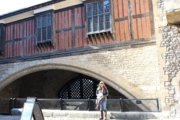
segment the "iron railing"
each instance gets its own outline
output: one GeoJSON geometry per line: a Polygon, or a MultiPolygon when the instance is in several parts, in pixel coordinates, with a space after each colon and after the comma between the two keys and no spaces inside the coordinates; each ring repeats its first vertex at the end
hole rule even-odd
{"type": "MultiPolygon", "coordinates": [[[[119,98],[121,99],[108,99],[107,103],[107,107],[108,111],[112,111],[129,112],[135,111],[140,112],[159,112],[160,110],[159,105],[159,101],[156,97],[156,99],[125,99],[119,98]]],[[[37,101],[42,109],[61,110],[72,110],[91,111],[97,111],[94,109],[96,104],[96,99],[63,99],[59,98],[61,99],[37,99],[37,101]]],[[[24,103],[26,100],[26,98],[0,98],[0,114],[11,114],[11,109],[14,108],[23,108],[24,103]]]]}

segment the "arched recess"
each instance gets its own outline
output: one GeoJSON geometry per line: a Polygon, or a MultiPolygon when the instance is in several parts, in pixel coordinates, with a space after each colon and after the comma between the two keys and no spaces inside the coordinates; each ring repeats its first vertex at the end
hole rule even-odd
{"type": "Polygon", "coordinates": [[[35,65],[24,68],[20,70],[15,71],[11,70],[13,72],[10,74],[5,78],[1,80],[0,81],[0,90],[7,86],[7,85],[21,77],[22,77],[31,73],[32,73],[44,70],[60,69],[63,70],[71,71],[83,74],[89,76],[90,76],[100,81],[103,81],[110,86],[121,93],[128,98],[144,98],[144,96],[140,89],[136,87],[137,88],[132,89],[132,86],[129,85],[128,80],[122,77],[121,78],[112,74],[105,70],[103,71],[102,69],[94,68],[91,65],[91,68],[86,67],[77,65],[78,64],[63,64],[47,63],[35,65]]]}

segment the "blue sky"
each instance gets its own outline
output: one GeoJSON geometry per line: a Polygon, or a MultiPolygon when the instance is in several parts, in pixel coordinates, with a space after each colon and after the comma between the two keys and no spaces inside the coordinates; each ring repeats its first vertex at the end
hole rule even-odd
{"type": "Polygon", "coordinates": [[[49,0],[1,0],[0,7],[0,15],[15,11],[20,9],[29,7],[34,5],[48,1],[51,1],[49,0]]]}

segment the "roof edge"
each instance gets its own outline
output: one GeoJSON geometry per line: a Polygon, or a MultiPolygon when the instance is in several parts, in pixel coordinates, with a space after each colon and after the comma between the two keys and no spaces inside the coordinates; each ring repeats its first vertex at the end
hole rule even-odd
{"type": "Polygon", "coordinates": [[[0,15],[0,19],[2,19],[13,16],[19,14],[32,10],[33,10],[46,6],[51,5],[62,1],[66,1],[64,0],[52,0],[50,1],[49,1],[35,5],[27,8],[22,9],[12,12],[2,15],[0,15]]]}

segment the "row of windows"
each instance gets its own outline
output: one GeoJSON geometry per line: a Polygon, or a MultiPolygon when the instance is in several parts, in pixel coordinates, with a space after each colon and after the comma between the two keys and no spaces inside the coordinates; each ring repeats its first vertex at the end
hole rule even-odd
{"type": "MultiPolygon", "coordinates": [[[[87,34],[89,34],[106,31],[110,30],[111,27],[110,22],[111,22],[110,15],[110,4],[109,0],[102,0],[102,1],[90,3],[86,4],[87,18],[87,34]]],[[[36,26],[37,42],[39,43],[48,42],[52,40],[53,22],[52,17],[53,19],[52,13],[49,13],[44,15],[36,17],[36,26]]],[[[0,31],[0,35],[1,37],[1,33],[0,31]]]]}

